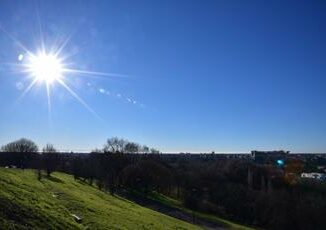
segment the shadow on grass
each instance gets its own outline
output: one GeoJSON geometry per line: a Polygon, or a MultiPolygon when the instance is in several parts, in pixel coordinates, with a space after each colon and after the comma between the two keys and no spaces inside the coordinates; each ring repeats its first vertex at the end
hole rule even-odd
{"type": "Polygon", "coordinates": [[[65,182],[62,180],[56,177],[49,175],[51,176],[44,176],[44,178],[53,182],[60,183],[64,184],[65,182]]]}
{"type": "Polygon", "coordinates": [[[125,198],[124,197],[117,194],[112,195],[117,199],[124,202],[129,203],[133,205],[136,205],[136,202],[133,201],[125,198]]]}
{"type": "Polygon", "coordinates": [[[162,201],[155,200],[148,196],[148,194],[143,194],[136,191],[131,191],[125,190],[118,193],[118,194],[122,199],[124,198],[132,202],[164,214],[202,227],[205,229],[210,229],[223,230],[228,229],[228,226],[222,222],[212,221],[208,219],[201,217],[197,215],[193,212],[188,212],[184,210],[177,207],[174,207],[169,204],[160,202],[162,201]]]}
{"type": "Polygon", "coordinates": [[[93,184],[91,184],[85,180],[78,179],[76,180],[79,184],[86,185],[93,187],[93,184]]]}
{"type": "Polygon", "coordinates": [[[26,224],[31,221],[37,219],[37,217],[24,206],[18,205],[20,204],[15,203],[15,201],[1,197],[0,198],[0,220],[4,221],[6,222],[0,222],[0,229],[2,227],[1,224],[5,224],[7,222],[12,228],[13,229],[23,229],[26,224]]]}

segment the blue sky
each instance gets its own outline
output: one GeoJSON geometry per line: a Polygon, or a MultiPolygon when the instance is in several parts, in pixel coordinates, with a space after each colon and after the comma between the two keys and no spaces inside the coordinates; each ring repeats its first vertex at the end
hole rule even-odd
{"type": "Polygon", "coordinates": [[[90,150],[96,147],[102,147],[108,137],[119,136],[166,151],[190,151],[245,152],[255,149],[285,149],[294,152],[326,152],[326,31],[326,5],[323,1],[23,1],[1,0],[0,5],[0,103],[0,145],[22,137],[30,138],[42,146],[49,142],[62,150],[90,150]],[[91,76],[65,73],[64,80],[99,116],[90,112],[59,84],[51,84],[51,119],[48,110],[45,82],[36,84],[21,100],[17,100],[32,79],[17,70],[20,64],[17,57],[25,51],[10,38],[9,33],[33,52],[40,48],[40,29],[41,27],[46,49],[70,37],[69,42],[61,54],[71,56],[65,61],[73,68],[90,71],[121,74],[123,76],[91,76]]]}

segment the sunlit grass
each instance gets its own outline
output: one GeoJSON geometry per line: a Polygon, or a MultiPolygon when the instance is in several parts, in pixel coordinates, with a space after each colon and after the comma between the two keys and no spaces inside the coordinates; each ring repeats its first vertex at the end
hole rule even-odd
{"type": "Polygon", "coordinates": [[[51,179],[44,178],[41,182],[37,180],[36,173],[32,170],[6,169],[0,167],[0,229],[68,229],[171,229],[201,229],[198,227],[187,223],[151,210],[119,197],[112,196],[82,182],[75,181],[72,176],[61,173],[54,173],[51,179]],[[83,218],[82,223],[77,224],[71,214],[75,214],[83,218]]]}

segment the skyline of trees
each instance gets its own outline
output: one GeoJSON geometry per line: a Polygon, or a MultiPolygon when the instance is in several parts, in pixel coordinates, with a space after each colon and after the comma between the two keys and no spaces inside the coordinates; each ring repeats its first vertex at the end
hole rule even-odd
{"type": "MultiPolygon", "coordinates": [[[[102,148],[96,148],[89,152],[98,153],[148,153],[157,154],[161,152],[154,148],[150,148],[145,145],[141,145],[135,142],[129,141],[125,139],[116,137],[111,137],[113,138],[108,138],[106,142],[102,148]]],[[[13,141],[1,146],[0,151],[3,152],[28,152],[33,153],[31,152],[38,153],[36,152],[45,153],[59,153],[60,151],[54,147],[54,145],[48,142],[41,150],[35,142],[29,139],[25,138],[20,138],[20,139],[13,141]]]]}

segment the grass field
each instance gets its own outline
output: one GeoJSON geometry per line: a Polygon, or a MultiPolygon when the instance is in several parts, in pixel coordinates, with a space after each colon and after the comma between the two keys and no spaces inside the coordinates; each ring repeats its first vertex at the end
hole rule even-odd
{"type": "Polygon", "coordinates": [[[110,195],[82,182],[75,181],[72,176],[61,173],[53,173],[51,178],[44,178],[38,182],[35,171],[31,170],[10,169],[0,168],[0,229],[200,229],[199,227],[187,223],[151,210],[143,207],[124,199],[110,195]],[[82,222],[78,223],[73,219],[72,213],[82,218],[82,222]]]}

